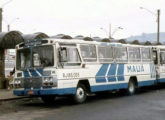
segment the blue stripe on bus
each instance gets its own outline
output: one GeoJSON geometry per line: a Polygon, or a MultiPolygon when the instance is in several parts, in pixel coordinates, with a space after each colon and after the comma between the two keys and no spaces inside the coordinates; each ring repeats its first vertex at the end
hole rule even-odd
{"type": "Polygon", "coordinates": [[[103,64],[99,70],[96,75],[96,80],[97,84],[99,82],[106,82],[106,77],[105,77],[109,64],[103,64]]]}
{"type": "Polygon", "coordinates": [[[24,77],[30,77],[30,75],[28,71],[26,70],[24,70],[23,73],[24,73],[24,77]]]}
{"type": "Polygon", "coordinates": [[[160,83],[165,82],[165,78],[161,78],[157,79],[157,82],[160,83]]]}
{"type": "Polygon", "coordinates": [[[126,88],[128,87],[128,83],[122,83],[118,84],[111,84],[103,85],[91,86],[91,91],[94,92],[102,91],[111,90],[119,89],[126,88]]]}
{"type": "Polygon", "coordinates": [[[156,80],[150,80],[146,81],[139,81],[138,83],[138,87],[147,86],[154,85],[156,82],[156,80]]]}
{"type": "Polygon", "coordinates": [[[116,75],[115,77],[116,72],[117,64],[111,64],[108,74],[108,81],[111,82],[116,81],[116,75]]]}
{"type": "Polygon", "coordinates": [[[43,69],[39,68],[35,69],[42,75],[43,75],[43,69]]]}
{"type": "Polygon", "coordinates": [[[124,64],[119,64],[117,74],[118,81],[124,81],[124,64]]]}
{"type": "Polygon", "coordinates": [[[32,77],[38,77],[39,76],[37,72],[33,69],[29,69],[30,73],[31,73],[32,77]]]}
{"type": "MultiPolygon", "coordinates": [[[[34,95],[57,95],[55,94],[59,95],[74,94],[76,93],[76,87],[72,87],[74,88],[69,88],[55,89],[51,88],[53,89],[49,88],[43,89],[33,89],[34,93],[34,95]]],[[[109,84],[101,85],[91,86],[91,92],[96,92],[103,91],[112,90],[121,89],[128,88],[128,83],[119,83],[117,84],[109,84]]],[[[15,90],[13,91],[14,95],[22,96],[26,96],[28,95],[28,91],[31,89],[26,89],[24,90],[15,90]]],[[[155,80],[147,80],[149,81],[144,81],[138,82],[138,85],[139,87],[143,86],[147,86],[152,85],[155,83],[155,80]]]]}
{"type": "MultiPolygon", "coordinates": [[[[43,90],[39,89],[33,89],[34,95],[33,93],[34,96],[38,95],[42,96],[43,95],[62,95],[75,94],[76,92],[76,87],[72,87],[74,88],[69,88],[55,89],[41,89],[43,90]]],[[[21,96],[28,96],[28,91],[31,89],[27,89],[23,90],[14,90],[13,93],[14,95],[21,96]]]]}

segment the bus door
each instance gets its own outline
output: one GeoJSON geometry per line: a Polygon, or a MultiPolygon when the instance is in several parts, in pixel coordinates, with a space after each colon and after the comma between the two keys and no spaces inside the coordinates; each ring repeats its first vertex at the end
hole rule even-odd
{"type": "Polygon", "coordinates": [[[158,49],[155,49],[153,48],[152,54],[153,58],[152,56],[153,60],[154,64],[155,64],[156,74],[156,79],[159,79],[159,62],[158,49]]]}
{"type": "Polygon", "coordinates": [[[81,61],[79,53],[77,48],[76,45],[61,45],[58,51],[59,53],[59,60],[58,65],[60,69],[58,69],[62,71],[58,73],[60,73],[60,76],[62,76],[62,79],[68,79],[77,78],[81,75],[78,74],[80,74],[79,72],[81,68],[81,61]]]}
{"type": "Polygon", "coordinates": [[[159,49],[158,54],[159,52],[159,60],[158,73],[159,71],[158,76],[158,82],[165,82],[165,49],[159,49]]]}

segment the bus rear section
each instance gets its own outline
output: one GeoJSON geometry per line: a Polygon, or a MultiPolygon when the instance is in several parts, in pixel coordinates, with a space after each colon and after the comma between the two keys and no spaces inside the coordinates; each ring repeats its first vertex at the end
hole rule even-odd
{"type": "Polygon", "coordinates": [[[158,46],[154,46],[152,47],[153,53],[153,58],[156,70],[156,76],[157,82],[158,84],[165,83],[165,47],[162,45],[158,46]]]}

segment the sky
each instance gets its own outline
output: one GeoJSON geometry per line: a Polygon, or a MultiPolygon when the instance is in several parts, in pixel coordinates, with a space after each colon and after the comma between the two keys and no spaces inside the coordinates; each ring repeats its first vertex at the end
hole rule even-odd
{"type": "Polygon", "coordinates": [[[143,33],[152,33],[157,32],[157,24],[156,19],[157,9],[161,9],[160,22],[160,32],[165,32],[165,0],[13,0],[4,6],[2,5],[11,0],[0,0],[0,7],[3,7],[3,31],[7,31],[7,24],[10,24],[10,30],[16,30],[20,31],[25,34],[33,33],[38,32],[43,32],[49,35],[65,34],[69,35],[73,37],[77,35],[89,36],[93,37],[98,36],[103,38],[108,37],[109,28],[109,24],[111,24],[111,32],[114,38],[119,39],[125,38],[136,35],[139,35],[143,33]],[[140,7],[146,8],[141,10],[140,7]],[[124,29],[116,29],[119,27],[124,29]]]}

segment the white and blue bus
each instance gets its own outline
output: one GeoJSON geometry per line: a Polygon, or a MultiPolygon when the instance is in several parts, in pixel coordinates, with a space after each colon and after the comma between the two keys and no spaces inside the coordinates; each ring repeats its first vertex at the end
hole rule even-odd
{"type": "MultiPolygon", "coordinates": [[[[56,96],[60,96],[67,95],[72,96],[77,103],[83,103],[86,99],[88,93],[94,93],[104,91],[126,89],[129,94],[131,95],[135,93],[137,88],[144,86],[148,86],[156,84],[159,82],[165,82],[165,68],[161,70],[164,72],[159,75],[158,70],[155,69],[155,64],[157,67],[158,57],[157,57],[159,53],[155,53],[153,52],[158,51],[156,47],[148,46],[113,43],[90,41],[79,40],[73,39],[60,39],[48,38],[48,39],[28,41],[20,44],[16,46],[16,61],[15,82],[15,87],[14,94],[20,96],[40,96],[44,102],[48,103],[53,102],[56,96]],[[157,78],[162,75],[162,80],[157,78]]],[[[162,54],[165,55],[165,51],[162,50],[162,54]]],[[[165,60],[165,57],[162,59],[165,60]]]]}

